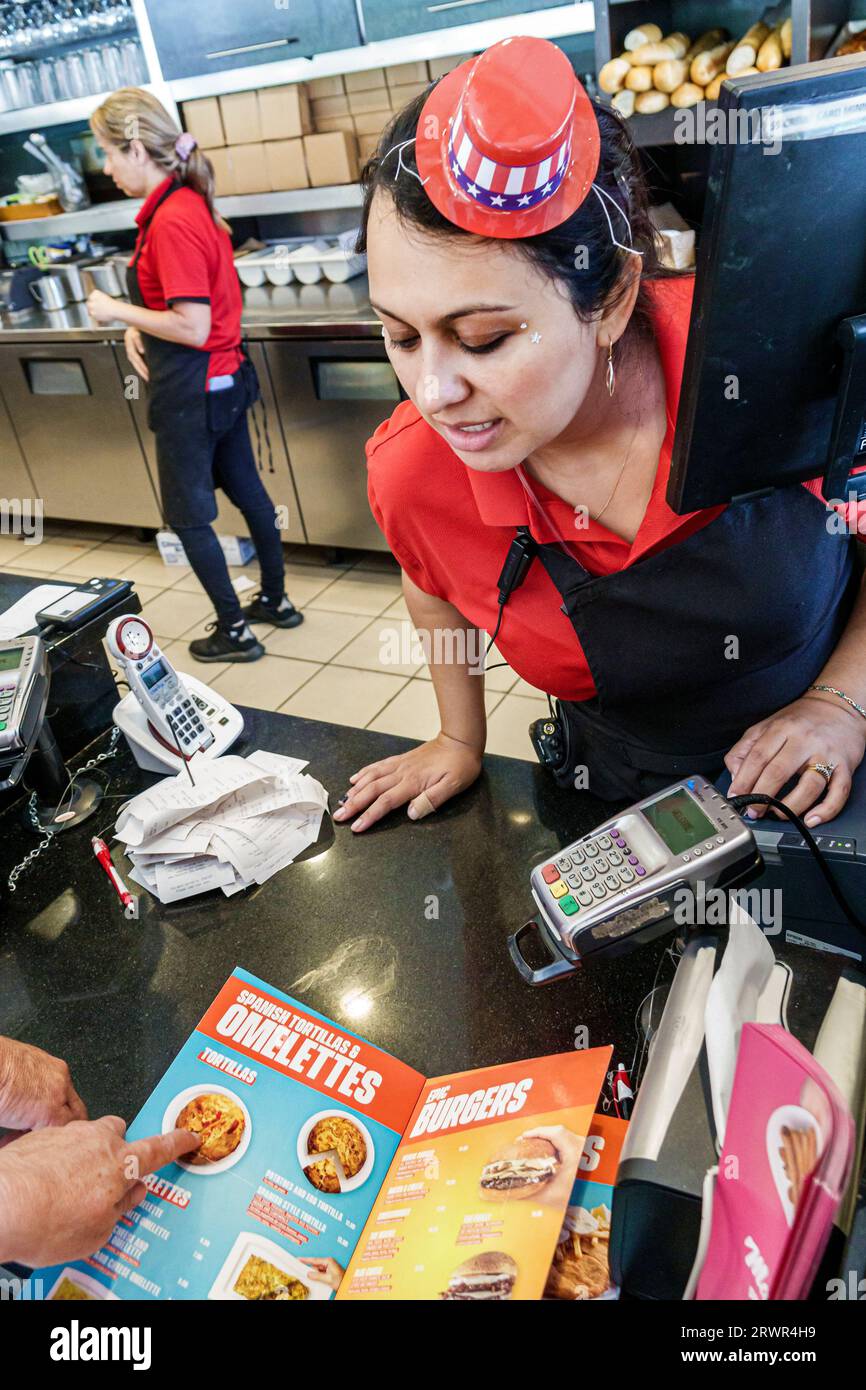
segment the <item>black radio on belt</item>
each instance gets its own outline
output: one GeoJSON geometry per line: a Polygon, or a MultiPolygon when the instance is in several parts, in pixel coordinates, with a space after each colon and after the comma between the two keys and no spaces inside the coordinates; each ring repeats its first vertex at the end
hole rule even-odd
{"type": "MultiPolygon", "coordinates": [[[[527,527],[518,527],[516,535],[510,546],[497,583],[498,592],[499,616],[492,641],[496,641],[504,607],[512,593],[522,584],[539,547],[527,527]]],[[[567,734],[560,719],[552,715],[536,721],[530,726],[530,737],[540,762],[552,771],[557,770],[562,764],[567,752],[567,734]]]]}

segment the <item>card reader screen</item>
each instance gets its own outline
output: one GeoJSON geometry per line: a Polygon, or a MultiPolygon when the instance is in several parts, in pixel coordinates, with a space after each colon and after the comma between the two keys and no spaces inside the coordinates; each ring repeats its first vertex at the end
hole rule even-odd
{"type": "Polygon", "coordinates": [[[23,648],[17,648],[4,651],[0,651],[0,671],[7,671],[20,668],[23,652],[23,648]]]}
{"type": "Polygon", "coordinates": [[[680,854],[716,834],[716,828],[686,790],[677,790],[642,809],[642,813],[647,819],[673,854],[680,854]]]}
{"type": "Polygon", "coordinates": [[[144,685],[150,690],[166,677],[167,673],[166,667],[162,661],[157,661],[141,673],[141,678],[144,685]]]}

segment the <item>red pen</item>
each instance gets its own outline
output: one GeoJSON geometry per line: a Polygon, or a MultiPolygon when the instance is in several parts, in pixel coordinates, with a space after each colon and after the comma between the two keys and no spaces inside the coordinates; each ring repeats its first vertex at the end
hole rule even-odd
{"type": "Polygon", "coordinates": [[[95,837],[91,841],[93,851],[96,858],[105,871],[124,907],[124,914],[127,919],[136,919],[138,915],[138,898],[129,892],[112,863],[108,846],[101,838],[95,837]]]}

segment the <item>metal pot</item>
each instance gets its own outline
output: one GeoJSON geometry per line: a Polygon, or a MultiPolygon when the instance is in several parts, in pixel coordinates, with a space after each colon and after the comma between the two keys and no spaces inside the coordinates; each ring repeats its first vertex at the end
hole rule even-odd
{"type": "Polygon", "coordinates": [[[41,308],[48,310],[56,310],[66,308],[67,298],[62,282],[50,275],[45,275],[29,284],[29,291],[41,308]]]}
{"type": "Polygon", "coordinates": [[[83,268],[82,274],[88,295],[93,289],[100,290],[113,297],[122,297],[124,292],[117,268],[114,263],[109,261],[102,264],[95,264],[83,268]]]}
{"type": "Polygon", "coordinates": [[[88,293],[83,280],[81,264],[73,262],[57,263],[47,268],[47,272],[61,284],[65,292],[67,300],[74,302],[80,302],[85,300],[88,293]]]}

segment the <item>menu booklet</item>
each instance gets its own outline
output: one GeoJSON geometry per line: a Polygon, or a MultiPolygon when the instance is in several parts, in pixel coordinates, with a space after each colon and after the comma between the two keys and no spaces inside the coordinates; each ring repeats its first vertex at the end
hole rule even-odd
{"type": "Polygon", "coordinates": [[[181,1127],[201,1133],[201,1147],[145,1179],[147,1196],[117,1223],[107,1244],[84,1260],[37,1271],[46,1299],[303,1301],[340,1298],[451,1299],[541,1298],[611,1050],[598,1048],[427,1080],[411,1067],[237,967],[127,1131],[130,1141],[181,1127]]]}

